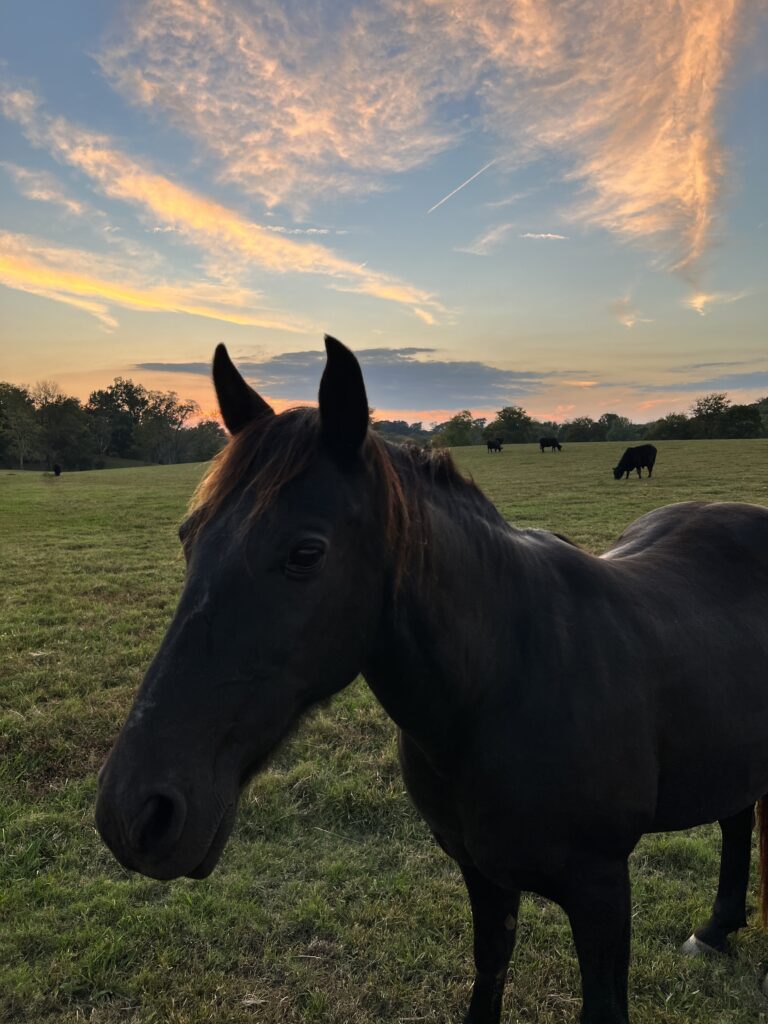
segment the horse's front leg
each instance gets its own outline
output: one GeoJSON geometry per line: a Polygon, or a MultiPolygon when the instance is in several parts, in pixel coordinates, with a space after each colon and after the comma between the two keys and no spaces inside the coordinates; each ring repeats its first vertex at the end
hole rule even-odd
{"type": "Polygon", "coordinates": [[[604,861],[599,859],[582,859],[569,873],[562,904],[569,918],[581,972],[583,1003],[581,1024],[629,1024],[627,989],[630,945],[631,899],[627,860],[604,861]]]}
{"type": "Polygon", "coordinates": [[[520,892],[501,889],[489,881],[473,867],[461,865],[461,869],[467,888],[472,910],[474,937],[474,957],[476,970],[470,1004],[463,1024],[497,1024],[500,1020],[503,992],[508,964],[515,944],[520,897],[520,892]]]}

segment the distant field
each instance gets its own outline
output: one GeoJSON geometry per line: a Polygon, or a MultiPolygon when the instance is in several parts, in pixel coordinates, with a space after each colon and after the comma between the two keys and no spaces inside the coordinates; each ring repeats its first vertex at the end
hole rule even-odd
{"type": "MultiPolygon", "coordinates": [[[[316,713],[243,797],[237,830],[211,879],[163,884],[127,874],[104,848],[92,825],[95,777],[174,608],[184,571],[175,531],[203,467],[185,465],[64,474],[59,480],[38,473],[0,473],[0,1021],[41,1024],[228,1024],[429,1022],[459,1024],[472,978],[470,913],[459,873],[436,847],[405,795],[397,767],[393,727],[360,681],[316,713]]],[[[768,502],[768,440],[661,443],[653,479],[614,481],[610,472],[625,444],[572,444],[556,455],[533,446],[509,446],[496,456],[481,448],[456,450],[456,456],[512,523],[555,529],[595,552],[603,549],[640,513],[671,502],[699,498],[768,502]]],[[[644,839],[633,858],[634,934],[631,981],[632,1024],[767,1024],[768,1008],[757,987],[768,964],[768,935],[753,926],[737,937],[733,956],[712,962],[683,960],[676,948],[709,913],[718,874],[719,831],[709,828],[644,839]]],[[[531,896],[524,901],[519,943],[507,986],[505,1024],[575,1024],[579,1002],[577,969],[566,920],[560,909],[531,896]]]]}

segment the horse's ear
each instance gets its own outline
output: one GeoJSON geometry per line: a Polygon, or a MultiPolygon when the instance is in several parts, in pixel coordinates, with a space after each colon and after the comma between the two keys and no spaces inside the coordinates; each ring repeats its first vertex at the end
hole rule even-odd
{"type": "Polygon", "coordinates": [[[326,443],[338,453],[350,455],[357,453],[362,445],[367,433],[369,421],[369,408],[361,368],[354,354],[345,346],[333,337],[325,335],[327,362],[319,386],[319,406],[322,436],[326,443]]]}
{"type": "Polygon", "coordinates": [[[238,433],[241,429],[254,420],[273,416],[275,411],[247,383],[233,364],[224,345],[218,344],[215,351],[212,370],[213,380],[222,417],[227,428],[233,435],[238,433]]]}

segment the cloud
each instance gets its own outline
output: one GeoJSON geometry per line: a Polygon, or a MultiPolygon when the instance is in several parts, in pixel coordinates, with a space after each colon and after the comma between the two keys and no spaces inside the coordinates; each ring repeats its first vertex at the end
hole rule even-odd
{"type": "Polygon", "coordinates": [[[317,2],[285,8],[265,0],[211,2],[204,0],[169,3],[164,0],[145,0],[97,58],[112,84],[136,103],[161,111],[201,142],[220,162],[222,179],[235,182],[270,206],[289,201],[298,208],[306,205],[306,197],[369,194],[386,188],[386,176],[418,167],[451,144],[457,132],[434,118],[435,106],[472,88],[472,68],[442,67],[443,51],[425,39],[413,39],[413,19],[398,16],[396,3],[379,3],[368,6],[317,2]]]}
{"type": "Polygon", "coordinates": [[[704,392],[742,390],[764,390],[768,393],[768,369],[759,369],[751,372],[724,374],[720,376],[696,380],[671,381],[664,383],[637,385],[637,390],[653,392],[704,392]]]}
{"type": "Polygon", "coordinates": [[[480,256],[488,254],[500,246],[506,238],[510,231],[514,229],[515,225],[511,223],[504,223],[490,228],[464,247],[459,246],[455,247],[457,251],[464,252],[480,256]]]}
{"type": "Polygon", "coordinates": [[[520,239],[543,240],[568,240],[569,236],[553,233],[544,233],[526,232],[519,235],[520,239]]]}
{"type": "Polygon", "coordinates": [[[708,293],[701,291],[697,292],[686,298],[683,302],[685,306],[695,311],[701,316],[706,316],[709,311],[708,307],[720,304],[729,304],[740,300],[746,297],[750,293],[746,290],[736,292],[718,292],[708,293]]]}
{"type": "Polygon", "coordinates": [[[667,265],[690,274],[712,239],[726,159],[717,132],[717,106],[749,6],[742,0],[639,4],[583,0],[375,0],[366,6],[326,0],[282,7],[263,0],[184,0],[143,0],[98,57],[105,75],[129,99],[173,120],[219,161],[221,175],[273,206],[281,202],[304,208],[317,197],[363,195],[388,187],[394,176],[424,165],[479,127],[496,146],[499,169],[554,154],[580,195],[569,217],[651,248],[667,265]]]}
{"type": "Polygon", "coordinates": [[[86,204],[72,198],[66,194],[53,175],[45,171],[33,171],[10,162],[0,161],[0,166],[13,180],[20,194],[26,198],[36,201],[53,203],[60,206],[68,213],[78,217],[84,215],[89,209],[86,204]]]}
{"type": "Polygon", "coordinates": [[[111,310],[115,307],[146,312],[179,312],[236,324],[284,331],[305,332],[309,325],[297,318],[287,318],[268,310],[259,310],[258,295],[250,291],[203,283],[193,284],[178,282],[158,284],[150,282],[129,265],[117,261],[105,254],[57,246],[23,235],[0,231],[0,284],[77,307],[93,315],[107,328],[117,327],[117,320],[111,310]]]}
{"type": "Polygon", "coordinates": [[[133,205],[152,218],[152,227],[169,228],[205,251],[208,270],[223,279],[230,279],[238,270],[244,273],[254,265],[273,273],[294,273],[320,275],[332,278],[339,289],[376,297],[407,306],[423,318],[426,311],[436,323],[446,310],[432,294],[393,277],[346,259],[317,242],[294,239],[242,217],[237,211],[173,181],[138,162],[114,147],[106,136],[88,131],[62,118],[53,118],[41,111],[38,98],[28,90],[8,89],[0,93],[0,105],[7,116],[20,124],[30,141],[49,150],[55,158],[81,171],[106,195],[133,205]]]}
{"type": "MultiPolygon", "coordinates": [[[[477,361],[446,361],[434,359],[430,348],[374,348],[358,350],[356,354],[363,368],[369,400],[373,406],[386,409],[453,408],[502,406],[539,392],[551,374],[545,373],[505,370],[477,361]]],[[[255,387],[271,398],[295,401],[315,401],[326,354],[318,350],[290,352],[259,360],[235,359],[239,368],[255,387]]],[[[208,375],[210,371],[209,363],[141,363],[136,369],[166,372],[190,373],[208,375]]]]}
{"type": "Polygon", "coordinates": [[[616,318],[620,324],[628,328],[632,328],[639,323],[652,323],[653,319],[641,317],[638,310],[632,302],[630,296],[623,296],[612,301],[609,305],[609,310],[616,318]]]}
{"type": "Polygon", "coordinates": [[[526,190],[528,191],[516,192],[500,200],[486,202],[484,205],[488,208],[499,208],[511,205],[513,205],[530,196],[534,190],[526,190]]]}

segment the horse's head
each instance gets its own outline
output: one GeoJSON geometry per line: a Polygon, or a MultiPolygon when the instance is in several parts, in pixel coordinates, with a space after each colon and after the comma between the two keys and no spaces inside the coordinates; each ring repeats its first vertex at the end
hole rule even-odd
{"type": "Polygon", "coordinates": [[[308,707],[346,686],[358,675],[377,628],[387,585],[396,569],[392,536],[398,532],[398,506],[381,482],[391,464],[380,441],[368,434],[369,411],[361,371],[353,354],[330,337],[317,410],[296,410],[277,415],[240,376],[221,345],[215,354],[213,375],[222,415],[233,437],[200,491],[196,507],[179,531],[187,560],[186,580],[178,608],[100,777],[96,819],[103,837],[122,864],[157,878],[204,877],[214,868],[232,828],[239,791],[308,707]]]}

